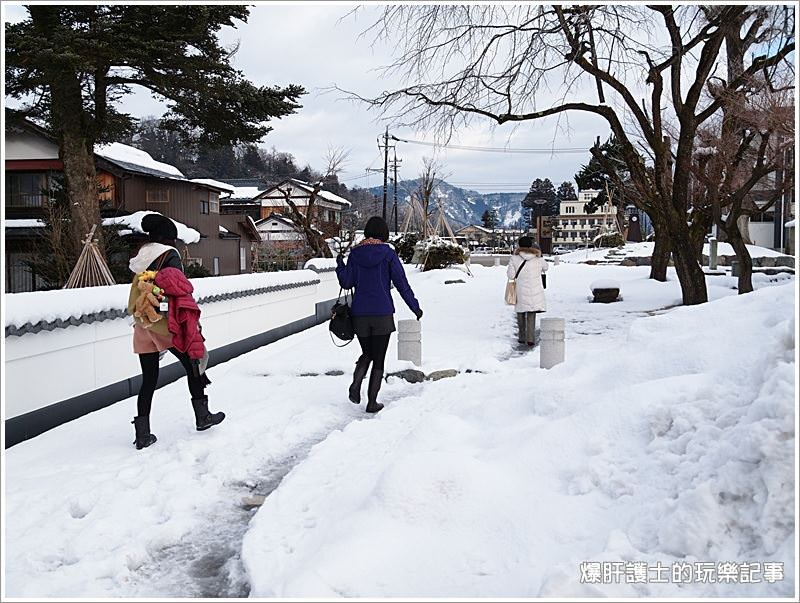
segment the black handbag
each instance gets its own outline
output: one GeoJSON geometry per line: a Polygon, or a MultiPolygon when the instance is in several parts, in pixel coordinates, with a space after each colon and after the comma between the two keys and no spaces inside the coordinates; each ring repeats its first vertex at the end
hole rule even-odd
{"type": "Polygon", "coordinates": [[[546,275],[547,274],[543,273],[541,275],[543,289],[544,288],[546,289],[547,286],[546,275]]]}
{"type": "Polygon", "coordinates": [[[342,289],[340,289],[339,295],[331,310],[331,318],[329,324],[329,329],[333,343],[338,347],[344,347],[354,339],[355,334],[350,305],[347,299],[347,290],[345,293],[343,301],[341,297],[342,293],[342,289]],[[347,342],[339,346],[333,338],[334,336],[338,339],[347,342]]]}

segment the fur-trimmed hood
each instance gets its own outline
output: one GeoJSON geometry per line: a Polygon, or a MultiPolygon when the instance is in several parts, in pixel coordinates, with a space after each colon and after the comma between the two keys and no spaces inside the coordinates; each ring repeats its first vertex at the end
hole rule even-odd
{"type": "Polygon", "coordinates": [[[516,249],[515,254],[519,255],[526,254],[530,254],[539,257],[542,255],[541,250],[536,248],[530,247],[521,247],[516,249]]]}

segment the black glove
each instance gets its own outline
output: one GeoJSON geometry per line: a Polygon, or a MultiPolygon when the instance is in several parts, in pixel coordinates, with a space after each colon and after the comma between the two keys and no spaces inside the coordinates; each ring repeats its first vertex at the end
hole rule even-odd
{"type": "Polygon", "coordinates": [[[422,309],[419,309],[414,312],[416,316],[417,320],[420,320],[423,315],[423,313],[422,309]]]}

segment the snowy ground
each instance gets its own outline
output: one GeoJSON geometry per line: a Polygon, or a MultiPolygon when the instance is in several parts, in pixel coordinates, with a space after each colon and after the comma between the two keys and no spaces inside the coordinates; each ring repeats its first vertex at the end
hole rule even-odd
{"type": "MultiPolygon", "coordinates": [[[[628,242],[622,249],[610,248],[597,248],[591,247],[578,249],[559,256],[560,261],[571,263],[580,263],[590,260],[600,261],[606,258],[610,251],[616,251],[620,254],[614,257],[620,261],[626,257],[651,257],[653,252],[654,243],[650,242],[632,243],[628,242]]],[[[778,257],[786,254],[768,248],[752,245],[746,245],[748,251],[753,258],[768,257],[778,257]]],[[[734,256],[735,252],[729,243],[719,242],[717,252],[718,256],[734,256]]],[[[710,245],[705,242],[702,253],[707,256],[710,254],[710,245]]]]}
{"type": "MultiPolygon", "coordinates": [[[[754,275],[755,294],[737,297],[727,276],[708,277],[711,304],[683,309],[673,271],[667,284],[649,281],[647,268],[561,264],[548,272],[548,315],[567,318],[567,362],[547,371],[538,368],[538,350],[517,350],[514,312],[502,303],[505,268],[472,267],[474,278],[454,270],[409,275],[423,309],[423,371],[458,368],[458,377],[414,385],[392,377],[380,394],[387,408],[372,418],[345,398],[357,345],[334,349],[323,325],[211,369],[211,408],[225,410],[229,417],[219,428],[196,434],[183,381],[157,391],[151,422],[160,441],[139,453],[132,448],[134,398],[100,411],[6,450],[6,595],[22,597],[311,596],[699,596],[787,596],[794,592],[794,282],[790,277],[754,275]],[[580,584],[581,561],[692,562],[785,562],[784,580],[751,584],[580,584]],[[608,305],[588,303],[590,282],[609,277],[621,283],[624,301],[608,305]],[[258,512],[243,509],[242,498],[254,494],[269,495],[258,512]]],[[[397,360],[393,338],[388,371],[412,367],[397,360]]],[[[398,299],[399,318],[411,318],[398,299]]]]}

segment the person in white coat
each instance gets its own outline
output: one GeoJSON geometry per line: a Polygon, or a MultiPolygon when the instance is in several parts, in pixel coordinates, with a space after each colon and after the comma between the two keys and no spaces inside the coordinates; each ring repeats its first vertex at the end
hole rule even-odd
{"type": "Polygon", "coordinates": [[[518,322],[518,343],[526,343],[530,346],[535,345],[535,333],[536,313],[546,311],[546,302],[542,276],[548,269],[547,262],[541,255],[541,251],[529,236],[519,237],[517,249],[510,259],[507,270],[508,279],[514,279],[516,274],[516,288],[517,302],[515,306],[518,322]]]}

